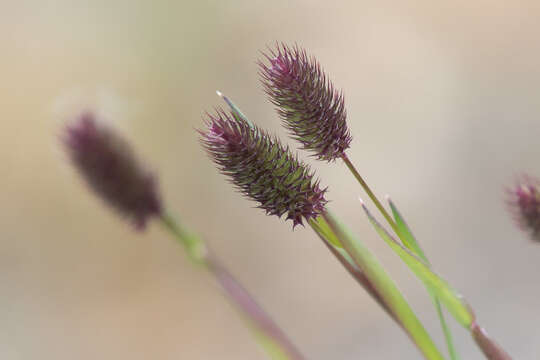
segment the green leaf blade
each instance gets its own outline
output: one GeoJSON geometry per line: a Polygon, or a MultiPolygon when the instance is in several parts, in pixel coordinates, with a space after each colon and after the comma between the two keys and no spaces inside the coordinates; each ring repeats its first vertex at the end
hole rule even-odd
{"type": "MultiPolygon", "coordinates": [[[[387,200],[391,209],[397,227],[399,231],[398,235],[402,241],[402,243],[425,262],[430,265],[429,261],[423,250],[417,241],[410,228],[393,202],[388,196],[387,200]]],[[[442,328],[449,353],[452,360],[460,360],[456,350],[451,332],[444,315],[439,298],[431,288],[427,287],[427,289],[431,297],[437,312],[438,317],[442,328]]]]}
{"type": "Polygon", "coordinates": [[[378,261],[367,248],[330,214],[326,213],[325,218],[331,229],[336,235],[340,242],[356,264],[365,274],[381,296],[392,312],[397,318],[418,348],[424,355],[426,359],[435,360],[440,360],[444,359],[429,335],[395,284],[378,261]]]}
{"type": "Polygon", "coordinates": [[[472,311],[461,295],[456,291],[444,280],[432,271],[426,263],[394,239],[373,216],[369,211],[366,206],[362,203],[363,208],[372,224],[379,235],[398,255],[420,280],[434,292],[440,300],[461,325],[468,329],[471,325],[474,319],[474,315],[472,311]]]}
{"type": "Polygon", "coordinates": [[[427,257],[410,229],[408,225],[403,218],[401,214],[388,196],[387,200],[389,204],[398,229],[400,238],[405,246],[412,251],[424,261],[429,264],[427,257]]]}

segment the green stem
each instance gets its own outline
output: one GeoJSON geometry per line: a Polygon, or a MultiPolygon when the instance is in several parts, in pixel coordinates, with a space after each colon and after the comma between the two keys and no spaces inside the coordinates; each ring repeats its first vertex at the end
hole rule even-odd
{"type": "Polygon", "coordinates": [[[170,214],[164,212],[160,219],[163,226],[164,226],[177,242],[184,246],[190,259],[197,263],[203,263],[207,262],[206,255],[207,257],[207,248],[200,238],[190,233],[177,222],[175,220],[170,214]]]}
{"type": "Polygon", "coordinates": [[[396,224],[392,218],[378,199],[369,186],[356,169],[346,154],[342,154],[342,159],[357,180],[381,213],[392,228],[396,234],[400,234],[396,224]]]}
{"type": "MultiPolygon", "coordinates": [[[[347,156],[346,154],[342,154],[342,159],[348,168],[380,212],[396,234],[409,249],[414,252],[429,264],[427,258],[421,249],[413,248],[406,238],[406,234],[402,233],[395,221],[386,210],[382,204],[347,156]]],[[[442,311],[440,302],[435,294],[431,294],[433,299],[445,338],[450,357],[453,360],[458,360],[459,357],[455,348],[450,330],[447,324],[442,311]]]]}
{"type": "MultiPolygon", "coordinates": [[[[399,211],[390,198],[388,196],[387,200],[389,204],[397,226],[399,230],[398,235],[404,245],[421,259],[428,265],[431,266],[430,262],[419,243],[417,241],[408,225],[399,211]]],[[[458,360],[459,356],[456,351],[451,332],[446,321],[439,298],[432,289],[428,288],[430,294],[436,308],[439,319],[445,338],[449,354],[452,360],[458,360]]]]}
{"type": "Polygon", "coordinates": [[[341,245],[336,245],[339,241],[336,235],[329,228],[327,224],[321,216],[316,219],[310,219],[309,223],[314,231],[332,253],[350,274],[399,326],[402,327],[402,325],[390,309],[376,289],[367,277],[362,271],[354,262],[350,256],[343,248],[341,245]]]}
{"type": "MultiPolygon", "coordinates": [[[[404,245],[423,260],[430,267],[430,263],[422,250],[414,239],[408,240],[406,231],[401,231],[397,225],[385,209],[351,162],[344,153],[342,159],[376,206],[397,235],[402,241],[404,245]]],[[[487,332],[474,321],[468,330],[478,346],[489,360],[512,360],[506,351],[487,335],[487,332]]],[[[438,297],[428,289],[435,302],[449,351],[450,355],[453,359],[458,359],[452,339],[450,331],[447,325],[441,310],[438,297]]]]}
{"type": "Polygon", "coordinates": [[[271,359],[276,360],[304,360],[305,358],[271,318],[256,302],[252,297],[239,283],[218,259],[210,253],[201,239],[189,232],[178,223],[174,219],[171,215],[164,213],[160,219],[163,226],[175,240],[185,247],[190,259],[199,264],[202,264],[216,279],[221,286],[230,301],[234,304],[245,320],[259,343],[265,350],[271,359]]]}
{"type": "Polygon", "coordinates": [[[388,275],[382,266],[366,247],[357,239],[349,234],[341,224],[337,222],[331,214],[327,212],[322,215],[325,221],[344,247],[355,263],[361,270],[369,280],[390,310],[397,318],[411,339],[416,345],[426,359],[433,360],[443,360],[444,358],[435,345],[427,332],[393,281],[388,275]]]}
{"type": "Polygon", "coordinates": [[[440,301],[436,295],[432,293],[432,298],[435,304],[440,323],[443,330],[449,354],[452,360],[458,360],[459,356],[455,348],[452,335],[445,318],[440,301]]]}

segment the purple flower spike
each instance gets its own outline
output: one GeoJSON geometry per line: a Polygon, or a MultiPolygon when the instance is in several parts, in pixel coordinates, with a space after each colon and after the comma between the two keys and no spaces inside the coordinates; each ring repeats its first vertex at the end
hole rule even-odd
{"type": "Polygon", "coordinates": [[[518,225],[525,231],[529,232],[533,240],[540,242],[540,179],[537,179],[526,176],[513,188],[509,190],[510,196],[509,203],[511,210],[518,225]]]}
{"type": "Polygon", "coordinates": [[[157,188],[156,180],[153,175],[142,168],[135,157],[128,143],[110,128],[98,123],[92,113],[85,113],[66,127],[63,142],[74,166],[76,167],[94,193],[126,217],[133,221],[137,229],[143,230],[149,218],[160,215],[162,210],[157,188]]]}
{"type": "Polygon", "coordinates": [[[264,55],[269,63],[259,62],[261,81],[270,100],[276,107],[284,125],[289,131],[293,138],[301,142],[304,149],[311,151],[321,160],[331,161],[343,155],[345,150],[349,147],[352,139],[346,123],[346,112],[343,94],[335,89],[314,57],[309,57],[304,50],[297,47],[290,48],[282,44],[264,55]]]}
{"type": "Polygon", "coordinates": [[[247,197],[259,203],[258,207],[265,210],[268,215],[275,215],[279,217],[286,214],[286,219],[293,221],[293,228],[297,225],[316,217],[323,212],[326,202],[324,195],[326,189],[322,189],[307,165],[304,164],[276,139],[257,127],[251,125],[233,113],[230,116],[222,110],[218,110],[216,115],[207,114],[206,129],[200,131],[202,144],[214,162],[222,173],[229,177],[238,190],[247,197]]]}

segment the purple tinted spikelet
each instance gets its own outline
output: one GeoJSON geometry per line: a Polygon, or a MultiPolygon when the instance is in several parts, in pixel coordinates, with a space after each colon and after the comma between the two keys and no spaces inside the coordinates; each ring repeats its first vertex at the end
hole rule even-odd
{"type": "Polygon", "coordinates": [[[318,182],[308,167],[304,164],[276,139],[257,127],[253,126],[233,113],[229,115],[222,110],[218,110],[216,115],[207,114],[206,129],[200,131],[202,144],[221,172],[229,177],[232,183],[246,196],[259,203],[258,207],[265,210],[267,214],[281,216],[286,214],[286,220],[292,220],[293,227],[319,215],[324,209],[326,202],[324,195],[326,189],[321,189],[318,182]]]}
{"type": "Polygon", "coordinates": [[[153,175],[142,168],[135,157],[128,143],[110,128],[97,122],[94,115],[90,113],[85,113],[78,118],[73,123],[66,126],[63,141],[67,152],[73,163],[93,192],[114,208],[121,214],[133,221],[137,229],[143,230],[148,219],[161,214],[161,203],[157,191],[156,180],[153,175]]]}
{"type": "Polygon", "coordinates": [[[346,112],[343,94],[335,89],[314,57],[309,57],[304,50],[297,47],[290,48],[282,44],[276,46],[276,50],[270,50],[264,55],[269,63],[259,62],[261,81],[270,100],[276,106],[284,125],[293,137],[301,143],[304,149],[312,151],[318,159],[331,161],[343,155],[345,150],[349,147],[352,139],[346,123],[346,112]]]}
{"type": "Polygon", "coordinates": [[[510,197],[508,202],[512,213],[518,225],[525,231],[529,232],[533,240],[540,242],[540,179],[535,179],[527,176],[518,182],[513,188],[509,189],[510,197]]]}

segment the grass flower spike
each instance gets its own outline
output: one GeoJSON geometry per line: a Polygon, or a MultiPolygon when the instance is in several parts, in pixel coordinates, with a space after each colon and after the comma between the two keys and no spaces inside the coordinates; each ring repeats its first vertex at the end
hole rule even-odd
{"type": "Polygon", "coordinates": [[[349,146],[352,139],[346,123],[346,113],[343,95],[335,89],[315,58],[309,57],[304,50],[297,47],[290,48],[282,44],[264,55],[269,63],[259,62],[261,79],[270,101],[277,106],[277,110],[285,126],[296,140],[300,141],[304,149],[311,151],[320,159],[330,161],[342,156],[349,146]]]}
{"type": "Polygon", "coordinates": [[[215,115],[208,114],[206,130],[200,131],[202,144],[218,167],[244,195],[259,203],[258,207],[264,209],[268,215],[286,216],[286,220],[292,220],[293,227],[318,216],[324,209],[326,202],[324,195],[326,189],[321,189],[318,182],[308,167],[297,159],[288,148],[283,146],[278,140],[259,128],[252,125],[232,112],[230,115],[219,109],[215,115]]]}
{"type": "Polygon", "coordinates": [[[524,177],[514,188],[509,189],[510,195],[509,203],[511,210],[518,225],[525,231],[529,232],[533,240],[540,242],[540,179],[536,179],[528,177],[524,177]]]}
{"type": "MultiPolygon", "coordinates": [[[[218,91],[219,95],[229,107],[227,111],[219,109],[204,116],[204,125],[198,132],[201,144],[217,167],[241,194],[252,200],[269,215],[291,220],[293,227],[307,223],[339,262],[408,336],[426,360],[445,360],[446,356],[441,352],[391,276],[363,242],[349,231],[346,225],[327,209],[326,191],[312,170],[275,136],[253,124],[229,98],[218,91]]],[[[388,197],[391,212],[381,202],[346,153],[352,141],[342,92],[335,88],[315,58],[299,47],[279,43],[266,51],[258,65],[262,84],[269,99],[275,106],[283,124],[293,139],[319,160],[330,162],[341,159],[385,220],[389,228],[362,201],[362,207],[379,237],[389,246],[424,285],[437,313],[448,351],[449,360],[460,360],[451,329],[445,319],[444,307],[470,335],[488,360],[512,360],[510,356],[481,326],[473,309],[457,290],[433,270],[431,263],[401,213],[388,197]]],[[[226,268],[201,237],[184,226],[162,203],[158,189],[156,177],[139,163],[127,142],[112,129],[99,122],[93,113],[83,113],[66,127],[62,137],[63,145],[70,159],[92,191],[142,230],[148,221],[156,218],[166,231],[182,246],[193,263],[213,276],[227,297],[246,321],[259,342],[272,360],[305,360],[303,356],[285,334],[226,268]]],[[[540,242],[540,178],[522,177],[509,191],[509,207],[517,223],[535,241],[540,242]]]]}
{"type": "MultiPolygon", "coordinates": [[[[320,160],[332,161],[340,157],[400,240],[406,246],[412,245],[410,231],[397,223],[379,200],[366,181],[346,154],[352,140],[346,121],[346,112],[342,93],[336,90],[314,57],[307,55],[306,51],[297,46],[291,47],[280,43],[274,48],[263,54],[267,61],[259,61],[259,72],[264,89],[271,102],[275,105],[285,127],[295,140],[299,141],[304,149],[311,151],[320,160]]],[[[443,287],[438,285],[439,294],[435,294],[429,285],[428,289],[434,300],[434,304],[437,309],[451,359],[458,359],[450,332],[440,308],[439,296],[448,295],[442,291],[443,287]]],[[[529,204],[527,215],[523,215],[523,206],[519,204],[521,221],[524,226],[532,229],[534,238],[540,238],[540,225],[533,218],[533,205],[529,204]]],[[[454,312],[450,312],[455,316],[463,313],[470,316],[470,312],[455,293],[451,299],[454,312]]],[[[413,271],[416,266],[423,266],[427,257],[423,260],[416,259],[407,264],[413,271]]],[[[536,204],[539,202],[538,197],[527,193],[527,198],[516,202],[528,201],[536,204]]],[[[496,344],[491,340],[476,342],[483,350],[487,351],[487,343],[496,344]]],[[[418,256],[414,247],[404,250],[412,252],[413,256],[418,256]]],[[[462,325],[469,329],[469,321],[462,321],[462,325]]],[[[501,349],[496,356],[505,355],[501,349]]],[[[381,237],[385,237],[387,232],[380,232],[381,237]]],[[[394,246],[394,251],[399,252],[400,248],[394,246]]],[[[421,273],[417,271],[415,274],[420,277],[421,273]]],[[[430,272],[430,266],[425,267],[430,272]]],[[[496,357],[501,360],[506,357],[496,357]]]]}
{"type": "Polygon", "coordinates": [[[137,229],[144,229],[148,218],[161,215],[162,207],[157,188],[156,180],[154,176],[140,165],[127,142],[110,128],[98,122],[92,113],[85,113],[79,117],[71,124],[66,127],[63,139],[64,144],[73,164],[79,171],[93,192],[114,208],[121,214],[133,221],[137,229]]]}
{"type": "Polygon", "coordinates": [[[285,334],[217,258],[214,254],[210,253],[202,239],[189,231],[164,209],[158,196],[156,184],[154,176],[142,168],[135,158],[129,145],[113,130],[97,122],[93,114],[86,112],[65,128],[63,143],[74,165],[79,171],[94,192],[126,217],[131,218],[139,229],[144,229],[147,220],[153,217],[159,218],[161,224],[176,241],[184,246],[191,260],[208,271],[222,287],[225,295],[237,308],[255,335],[258,341],[273,359],[294,360],[304,360],[303,356],[285,334]]]}

